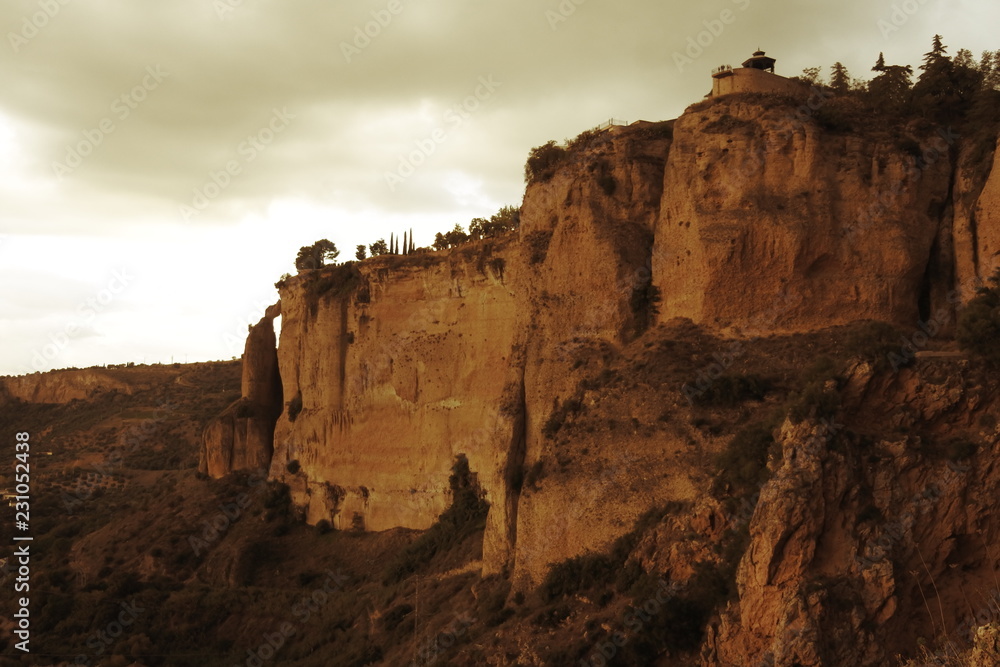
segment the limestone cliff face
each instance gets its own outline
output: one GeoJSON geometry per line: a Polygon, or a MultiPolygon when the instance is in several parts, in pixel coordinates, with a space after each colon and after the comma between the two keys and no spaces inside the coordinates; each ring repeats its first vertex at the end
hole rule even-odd
{"type": "Polygon", "coordinates": [[[0,378],[0,404],[10,400],[17,400],[29,403],[45,403],[58,404],[67,403],[73,400],[86,400],[98,394],[115,391],[127,394],[133,393],[135,387],[100,370],[87,369],[58,371],[21,376],[0,378]]]}
{"type": "MultiPolygon", "coordinates": [[[[954,176],[955,149],[931,135],[908,139],[832,134],[787,105],[734,95],[697,106],[675,122],[609,130],[571,153],[548,180],[532,182],[524,195],[519,232],[501,239],[474,242],[449,251],[368,260],[301,274],[280,284],[282,326],[277,357],[284,407],[275,427],[271,456],[264,422],[239,418],[234,405],[205,435],[207,470],[216,475],[253,463],[269,463],[271,477],[286,482],[311,523],[326,519],[341,529],[427,528],[448,504],[448,475],[456,455],[465,453],[491,506],[484,546],[484,571],[497,572],[511,566],[518,587],[539,583],[551,563],[606,546],[652,504],[681,499],[698,505],[705,496],[705,479],[679,463],[697,442],[684,427],[653,428],[687,409],[677,386],[669,401],[651,402],[637,380],[600,381],[618,358],[632,358],[654,342],[642,338],[651,325],[666,337],[677,318],[738,336],[815,330],[860,319],[878,319],[911,326],[943,306],[965,276],[982,276],[998,250],[1000,171],[966,180],[954,176]],[[588,410],[603,417],[586,424],[575,416],[588,410]]],[[[796,580],[846,489],[824,454],[794,448],[808,436],[793,429],[783,435],[790,467],[776,476],[787,485],[761,505],[771,518],[755,520],[751,562],[740,570],[745,599],[766,601],[783,619],[754,620],[750,605],[717,629],[716,652],[765,651],[764,627],[805,627],[810,600],[785,598],[786,588],[773,582],[796,580]],[[830,487],[827,504],[784,503],[818,484],[830,487]],[[793,535],[776,534],[782,521],[803,527],[793,535]],[[791,562],[784,546],[793,542],[805,550],[791,562]]],[[[244,377],[244,403],[269,392],[271,367],[254,361],[252,377],[244,377]]],[[[871,590],[865,608],[874,620],[887,615],[892,593],[871,590]]],[[[246,359],[259,358],[250,349],[274,350],[263,323],[251,334],[246,359]]],[[[697,525],[717,527],[710,508],[697,525]]]]}
{"type": "MultiPolygon", "coordinates": [[[[511,277],[518,299],[524,412],[524,470],[548,470],[545,481],[532,485],[520,497],[514,570],[518,586],[540,582],[550,563],[590,550],[600,549],[631,526],[639,506],[625,489],[640,472],[653,444],[627,437],[620,446],[639,453],[625,465],[602,466],[596,454],[605,448],[593,443],[594,459],[580,462],[589,474],[558,475],[562,446],[546,427],[564,404],[586,400],[579,387],[581,380],[643,331],[652,318],[650,295],[653,235],[658,220],[664,169],[670,145],[668,126],[623,133],[595,143],[558,171],[550,181],[529,186],[522,205],[521,244],[511,277]]],[[[648,492],[658,496],[672,478],[653,479],[648,492]]],[[[576,441],[576,449],[587,449],[587,441],[576,441]]]]}
{"type": "Polygon", "coordinates": [[[974,296],[977,287],[984,284],[1000,266],[1000,186],[1000,151],[994,151],[992,164],[983,169],[982,158],[976,154],[982,147],[962,144],[954,181],[954,223],[953,228],[955,263],[955,287],[964,301],[974,296]]]}
{"type": "Polygon", "coordinates": [[[267,308],[264,318],[250,329],[243,356],[243,369],[241,385],[242,396],[206,427],[203,436],[203,445],[200,470],[216,478],[234,471],[268,469],[272,458],[275,421],[282,410],[282,393],[278,367],[274,320],[281,312],[280,304],[267,308]]]}
{"type": "Polygon", "coordinates": [[[931,258],[941,240],[943,217],[949,197],[951,164],[946,140],[934,136],[920,140],[921,160],[892,141],[826,132],[812,118],[783,105],[767,106],[738,98],[687,113],[677,121],[665,180],[662,213],[657,225],[653,272],[663,298],[662,312],[667,316],[683,316],[714,328],[734,327],[801,332],[867,318],[912,325],[936,306],[931,303],[931,281],[941,284],[951,278],[945,266],[935,276],[931,258]]]}
{"type": "MultiPolygon", "coordinates": [[[[307,273],[287,280],[281,287],[283,320],[278,357],[287,408],[277,424],[271,475],[290,484],[296,502],[306,507],[309,521],[330,520],[337,528],[379,530],[395,527],[427,528],[448,505],[448,479],[455,456],[464,452],[494,508],[505,507],[503,475],[517,410],[505,402],[515,391],[507,386],[507,368],[512,364],[515,305],[507,280],[508,251],[499,246],[481,245],[449,253],[377,258],[361,264],[307,273]]],[[[496,511],[490,519],[505,531],[502,512],[496,511]]]]}

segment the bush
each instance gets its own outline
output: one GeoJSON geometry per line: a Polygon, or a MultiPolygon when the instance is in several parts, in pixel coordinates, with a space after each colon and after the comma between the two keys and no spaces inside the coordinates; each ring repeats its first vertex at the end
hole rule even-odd
{"type": "Polygon", "coordinates": [[[552,231],[536,231],[528,234],[524,240],[529,252],[529,264],[534,265],[544,262],[552,235],[552,231]]]}
{"type": "Polygon", "coordinates": [[[740,404],[747,400],[762,400],[770,389],[771,385],[769,381],[757,375],[741,375],[733,376],[723,375],[714,380],[702,393],[693,396],[693,400],[697,403],[703,405],[732,407],[740,404]]]}
{"type": "Polygon", "coordinates": [[[287,405],[287,409],[289,421],[294,422],[301,411],[303,407],[303,403],[301,395],[296,395],[287,405]]]}
{"type": "Polygon", "coordinates": [[[560,165],[564,162],[567,156],[567,150],[561,146],[557,145],[555,141],[550,141],[545,144],[531,149],[525,168],[525,182],[529,184],[533,182],[546,182],[552,178],[560,165]]]}
{"type": "Polygon", "coordinates": [[[659,304],[661,300],[661,294],[659,288],[652,284],[651,274],[633,289],[630,298],[630,308],[634,318],[634,332],[637,336],[645,332],[654,321],[659,312],[659,304]]]}
{"type": "Polygon", "coordinates": [[[1000,365],[1000,293],[997,289],[1000,284],[1000,270],[988,280],[993,286],[980,289],[978,293],[962,310],[959,315],[956,338],[962,350],[981,359],[992,366],[1000,365]]]}
{"type": "Polygon", "coordinates": [[[643,535],[660,522],[669,514],[679,511],[685,505],[678,503],[669,503],[663,506],[650,509],[638,518],[632,531],[616,539],[608,553],[587,553],[552,565],[540,589],[543,598],[549,602],[584,591],[615,585],[621,591],[631,587],[643,573],[638,565],[626,567],[628,559],[643,535]]]}
{"type": "Polygon", "coordinates": [[[797,424],[807,419],[833,419],[840,407],[840,396],[836,387],[837,381],[832,379],[824,381],[814,381],[806,385],[802,391],[793,396],[788,405],[787,416],[793,423],[797,424]]]}
{"type": "Polygon", "coordinates": [[[294,475],[294,474],[298,473],[301,468],[299,461],[296,459],[290,461],[286,464],[286,468],[287,472],[294,475]]]}
{"type": "Polygon", "coordinates": [[[900,334],[895,327],[888,323],[877,321],[868,321],[850,331],[846,337],[845,352],[849,355],[871,363],[878,370],[884,370],[888,367],[890,354],[899,353],[901,344],[900,334]]]}
{"type": "Polygon", "coordinates": [[[448,483],[452,493],[452,504],[429,529],[400,552],[387,569],[384,579],[385,584],[397,583],[429,563],[436,555],[457,545],[473,534],[485,528],[489,505],[485,500],[464,453],[456,457],[448,483]]]}
{"type": "Polygon", "coordinates": [[[539,459],[530,468],[524,478],[523,483],[529,488],[536,491],[538,490],[537,484],[545,475],[544,460],[539,459]]]}
{"type": "Polygon", "coordinates": [[[767,462],[769,454],[776,445],[773,432],[777,425],[775,419],[750,424],[736,433],[725,450],[716,458],[719,471],[713,485],[713,492],[717,495],[724,493],[739,495],[755,491],[768,477],[767,462]]]}

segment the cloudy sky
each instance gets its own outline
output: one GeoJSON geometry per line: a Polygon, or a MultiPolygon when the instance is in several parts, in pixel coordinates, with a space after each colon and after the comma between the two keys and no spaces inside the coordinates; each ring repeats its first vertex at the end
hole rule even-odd
{"type": "Polygon", "coordinates": [[[658,120],[676,117],[710,89],[710,70],[721,63],[739,63],[759,46],[778,59],[777,72],[792,76],[806,67],[842,61],[856,76],[866,75],[880,50],[890,63],[918,64],[934,33],[941,32],[951,52],[1000,48],[991,26],[1000,25],[1000,8],[991,0],[720,0],[696,3],[607,0],[385,0],[335,2],[289,0],[3,0],[0,17],[0,375],[105,363],[224,360],[240,354],[247,325],[277,298],[273,283],[292,266],[298,247],[329,237],[349,259],[355,246],[413,227],[418,245],[430,245],[434,233],[521,201],[524,162],[529,149],[550,139],[563,140],[610,118],[658,120]]]}

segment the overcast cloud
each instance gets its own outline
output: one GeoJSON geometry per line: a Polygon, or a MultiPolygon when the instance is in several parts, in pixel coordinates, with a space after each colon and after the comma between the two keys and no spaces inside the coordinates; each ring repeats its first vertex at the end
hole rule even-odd
{"type": "Polygon", "coordinates": [[[339,244],[343,258],[352,258],[354,246],[414,227],[418,245],[429,245],[435,233],[521,200],[524,161],[531,146],[571,137],[612,117],[629,121],[672,119],[710,90],[710,69],[722,63],[738,64],[759,46],[778,59],[779,74],[839,61],[865,79],[880,50],[890,63],[918,64],[935,31],[943,34],[950,52],[1000,48],[988,27],[1000,24],[1000,9],[987,0],[862,1],[746,0],[693,3],[595,0],[509,1],[377,0],[369,3],[294,0],[6,0],[0,7],[0,337],[0,374],[129,361],[191,361],[239,356],[246,325],[277,297],[272,283],[291,267],[297,247],[325,237],[339,244]],[[413,175],[399,165],[419,150],[413,175]],[[685,50],[700,38],[702,53],[685,50]]]}

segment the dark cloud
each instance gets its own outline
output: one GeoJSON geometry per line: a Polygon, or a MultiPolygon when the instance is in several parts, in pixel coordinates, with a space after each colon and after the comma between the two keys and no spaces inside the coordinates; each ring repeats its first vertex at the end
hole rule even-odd
{"type": "MultiPolygon", "coordinates": [[[[237,229],[250,217],[279,223],[292,247],[315,233],[329,233],[345,248],[385,235],[409,215],[428,243],[434,232],[521,198],[523,163],[529,149],[550,139],[564,140],[609,118],[656,120],[675,117],[710,90],[709,70],[721,63],[738,63],[759,46],[778,58],[778,71],[793,76],[805,67],[842,61],[855,76],[867,76],[879,50],[891,61],[917,64],[936,30],[952,48],[997,48],[985,26],[994,24],[999,10],[952,2],[927,3],[887,34],[878,21],[893,14],[894,1],[819,3],[809,0],[719,0],[703,3],[572,0],[513,1],[380,0],[347,3],[316,0],[72,0],[11,0],[0,5],[0,79],[5,83],[0,100],[0,233],[142,237],[143,230],[171,228],[194,244],[210,229],[237,229]],[[385,179],[438,128],[446,133],[410,178],[392,190],[385,179]],[[445,115],[476,95],[484,78],[500,83],[460,124],[445,115]],[[274,216],[290,201],[314,209],[314,215],[274,216]],[[193,217],[183,214],[201,195],[208,204],[193,217]],[[289,119],[280,132],[270,129],[276,111],[289,119]],[[332,210],[339,215],[325,232],[318,222],[332,210]],[[53,16],[36,19],[42,5],[60,7],[53,16]],[[78,151],[80,166],[60,171],[78,151]],[[46,24],[35,32],[25,21],[46,24]],[[679,67],[676,53],[691,59],[679,67]],[[686,51],[700,41],[700,54],[686,51]],[[223,174],[235,163],[239,174],[223,174]]],[[[61,307],[49,288],[38,290],[38,303],[61,307]]]]}

